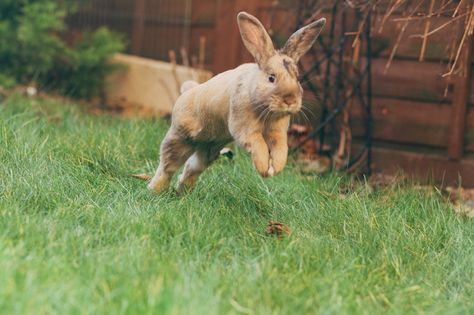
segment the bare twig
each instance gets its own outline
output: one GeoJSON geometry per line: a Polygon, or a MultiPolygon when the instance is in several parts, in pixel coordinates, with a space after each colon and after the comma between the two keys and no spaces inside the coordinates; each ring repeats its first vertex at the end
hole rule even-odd
{"type": "Polygon", "coordinates": [[[402,27],[402,28],[398,35],[397,39],[387,62],[384,70],[384,74],[387,72],[390,67],[395,55],[401,41],[408,25],[409,23],[409,21],[407,20],[402,27]]]}
{"type": "Polygon", "coordinates": [[[176,54],[174,50],[170,50],[169,53],[169,57],[172,68],[172,74],[175,82],[177,95],[181,94],[180,93],[180,84],[179,79],[177,73],[177,69],[176,54]]]}
{"type": "Polygon", "coordinates": [[[185,47],[181,47],[180,50],[180,52],[183,64],[185,67],[189,67],[190,65],[189,58],[186,50],[185,47]]]}
{"type": "Polygon", "coordinates": [[[202,70],[198,69],[198,58],[196,55],[192,55],[191,60],[191,66],[193,70],[193,75],[192,77],[194,81],[199,82],[200,72],[202,70]]]}
{"type": "MultiPolygon", "coordinates": [[[[428,36],[426,35],[429,31],[431,24],[431,19],[427,19],[425,26],[424,35],[422,45],[420,52],[419,61],[423,63],[424,59],[427,43],[428,39],[428,36]]],[[[431,16],[433,12],[435,1],[436,0],[431,0],[429,11],[429,16],[431,16]]]]}
{"type": "Polygon", "coordinates": [[[203,72],[205,59],[206,53],[206,38],[205,36],[201,36],[199,40],[199,57],[198,61],[199,77],[198,81],[201,83],[205,81],[204,73],[203,72]]]}
{"type": "Polygon", "coordinates": [[[360,21],[359,27],[358,29],[352,45],[353,49],[355,47],[357,42],[359,39],[363,29],[364,29],[365,23],[366,23],[371,10],[373,10],[375,5],[376,5],[377,0],[372,0],[367,6],[365,10],[364,15],[361,22],[360,21]]]}
{"type": "Polygon", "coordinates": [[[470,14],[471,13],[466,12],[452,19],[429,32],[425,34],[415,34],[408,36],[411,38],[422,38],[427,37],[434,34],[435,33],[463,17],[464,17],[470,14]]]}
{"type": "MultiPolygon", "coordinates": [[[[395,55],[401,41],[408,25],[411,21],[407,19],[402,27],[391,53],[384,70],[384,74],[388,71],[389,67],[390,67],[395,55]]],[[[411,12],[409,15],[409,17],[414,15],[417,11],[423,2],[421,0],[411,12]]]]}
{"type": "Polygon", "coordinates": [[[163,78],[159,78],[158,81],[165,91],[166,91],[166,95],[167,95],[170,102],[170,104],[174,104],[179,94],[177,95],[170,90],[170,89],[163,78]]]}
{"type": "Polygon", "coordinates": [[[471,33],[471,27],[473,27],[474,5],[471,9],[469,19],[467,25],[467,26],[464,31],[460,44],[459,44],[455,59],[450,71],[442,75],[444,77],[452,75],[455,69],[465,41],[467,36],[471,33]]]}
{"type": "MultiPolygon", "coordinates": [[[[379,28],[379,33],[381,33],[386,22],[389,16],[393,15],[391,14],[406,0],[396,0],[396,2],[391,6],[389,5],[387,8],[386,12],[383,17],[382,20],[381,24],[379,28]]],[[[389,3],[392,4],[393,0],[389,3]]]]}
{"type": "Polygon", "coordinates": [[[455,17],[456,16],[458,12],[461,7],[461,4],[462,6],[464,0],[460,0],[460,1],[453,14],[452,17],[455,17]]]}

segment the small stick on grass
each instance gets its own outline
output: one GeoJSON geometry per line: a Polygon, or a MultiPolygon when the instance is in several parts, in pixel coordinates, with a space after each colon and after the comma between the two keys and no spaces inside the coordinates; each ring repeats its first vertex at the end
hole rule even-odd
{"type": "Polygon", "coordinates": [[[131,174],[128,176],[142,180],[147,181],[151,180],[151,176],[147,174],[131,174]]]}

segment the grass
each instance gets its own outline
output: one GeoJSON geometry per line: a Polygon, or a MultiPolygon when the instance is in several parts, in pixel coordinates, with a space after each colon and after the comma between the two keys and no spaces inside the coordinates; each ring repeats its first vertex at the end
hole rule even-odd
{"type": "Polygon", "coordinates": [[[88,115],[75,106],[14,96],[0,104],[0,313],[9,314],[368,314],[474,314],[474,221],[455,215],[450,205],[435,191],[425,192],[400,184],[374,192],[341,176],[313,177],[301,176],[291,165],[280,175],[267,181],[259,178],[246,155],[239,151],[232,163],[223,157],[202,176],[195,191],[180,198],[170,193],[160,196],[147,192],[144,182],[128,177],[129,173],[152,172],[157,163],[158,146],[167,128],[166,123],[158,120],[123,119],[88,115]],[[265,226],[270,219],[283,222],[293,229],[293,235],[280,241],[265,234],[265,226]],[[344,195],[339,192],[350,186],[350,192],[344,195]]]}

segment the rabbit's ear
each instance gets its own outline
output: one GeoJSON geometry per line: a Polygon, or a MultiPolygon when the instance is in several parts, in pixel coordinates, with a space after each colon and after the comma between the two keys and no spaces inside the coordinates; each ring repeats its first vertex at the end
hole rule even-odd
{"type": "Polygon", "coordinates": [[[298,62],[301,56],[305,54],[311,47],[314,43],[319,35],[325,24],[326,20],[324,17],[300,29],[293,34],[291,36],[286,43],[281,52],[292,58],[296,62],[298,62]]]}
{"type": "Polygon", "coordinates": [[[252,55],[255,59],[259,66],[262,67],[268,60],[272,56],[276,53],[272,42],[270,37],[259,20],[253,16],[245,12],[240,12],[237,17],[238,24],[240,32],[243,42],[247,49],[252,55]]]}

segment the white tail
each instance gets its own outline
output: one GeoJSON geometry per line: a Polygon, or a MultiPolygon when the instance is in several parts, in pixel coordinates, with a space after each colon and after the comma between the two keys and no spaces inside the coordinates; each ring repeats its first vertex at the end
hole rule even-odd
{"type": "Polygon", "coordinates": [[[200,84],[195,81],[191,80],[187,80],[181,85],[180,89],[180,93],[182,94],[187,91],[199,85],[200,84]]]}

